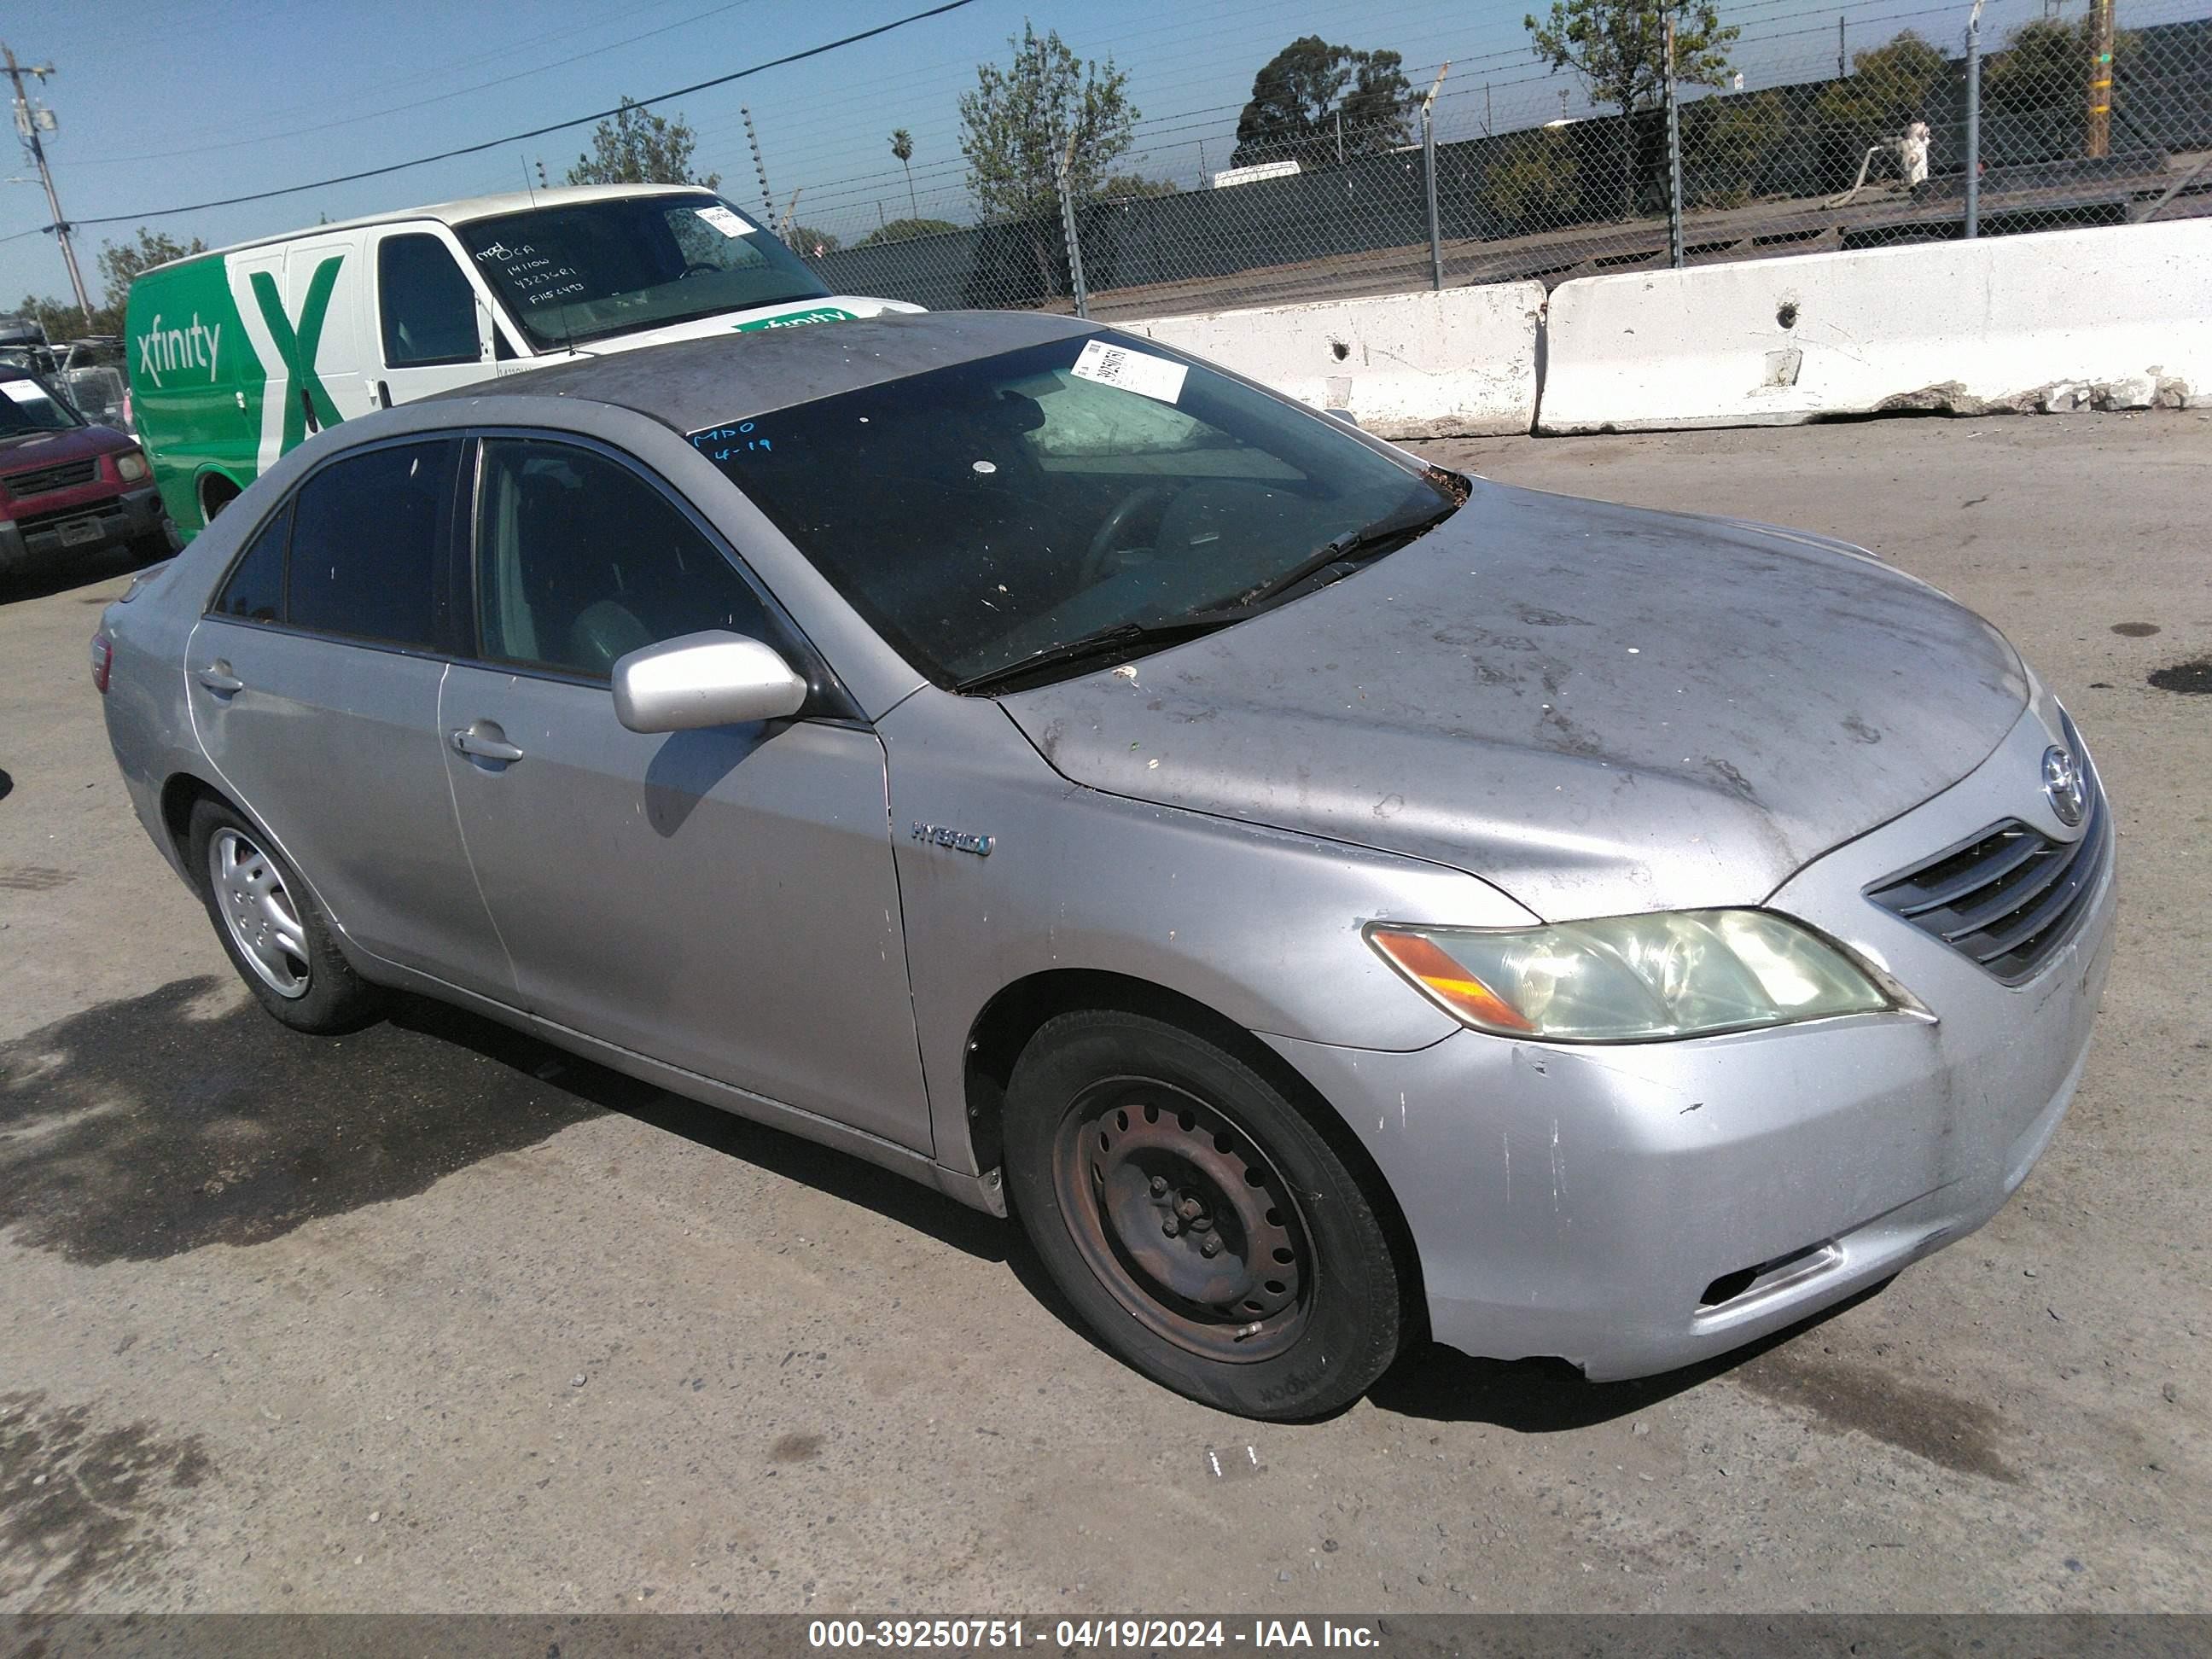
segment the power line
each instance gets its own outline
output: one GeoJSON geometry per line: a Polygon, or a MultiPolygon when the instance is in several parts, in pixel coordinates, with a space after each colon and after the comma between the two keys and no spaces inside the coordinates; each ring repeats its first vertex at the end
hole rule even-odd
{"type": "MultiPolygon", "coordinates": [[[[386,175],[474,154],[618,116],[623,106],[617,106],[407,161],[303,184],[200,203],[137,213],[82,219],[74,222],[87,225],[129,223],[264,200],[386,175]]],[[[645,108],[791,64],[808,59],[968,6],[974,0],[945,0],[944,3],[845,37],[631,103],[629,107],[645,108]]]]}
{"type": "Polygon", "coordinates": [[[751,3],[756,0],[729,0],[724,3],[639,33],[537,66],[408,102],[386,106],[368,113],[325,122],[314,127],[189,148],[134,155],[71,161],[72,167],[148,161],[259,146],[313,132],[325,132],[338,127],[386,119],[392,115],[465,96],[592,58],[751,3]]]}

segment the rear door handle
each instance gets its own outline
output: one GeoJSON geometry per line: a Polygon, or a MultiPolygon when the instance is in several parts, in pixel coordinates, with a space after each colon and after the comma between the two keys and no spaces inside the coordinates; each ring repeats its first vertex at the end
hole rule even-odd
{"type": "Polygon", "coordinates": [[[245,689],[245,683],[231,673],[227,661],[219,660],[214,664],[198,671],[196,677],[201,685],[219,696],[228,697],[245,689]]]}
{"type": "Polygon", "coordinates": [[[499,727],[489,722],[478,722],[476,726],[453,730],[450,735],[452,745],[457,752],[499,763],[514,763],[524,757],[525,750],[505,741],[499,727]]]}

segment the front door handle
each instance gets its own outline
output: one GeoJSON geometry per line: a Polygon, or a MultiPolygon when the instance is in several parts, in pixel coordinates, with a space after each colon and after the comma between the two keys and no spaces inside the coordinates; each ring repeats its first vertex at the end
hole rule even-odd
{"type": "Polygon", "coordinates": [[[228,697],[243,690],[246,684],[230,672],[228,662],[220,659],[210,665],[198,671],[196,677],[201,685],[219,696],[228,697]]]}
{"type": "Polygon", "coordinates": [[[505,741],[503,732],[495,722],[479,721],[471,726],[453,730],[450,735],[452,744],[457,752],[483,759],[503,763],[514,763],[524,757],[525,750],[505,741]]]}

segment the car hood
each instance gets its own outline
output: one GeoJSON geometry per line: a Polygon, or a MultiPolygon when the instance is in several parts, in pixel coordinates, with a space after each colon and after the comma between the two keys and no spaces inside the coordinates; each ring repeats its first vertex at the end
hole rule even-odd
{"type": "MultiPolygon", "coordinates": [[[[846,295],[831,295],[817,300],[785,301],[751,309],[738,310],[634,332],[596,337],[587,343],[587,350],[597,355],[756,329],[794,326],[875,316],[882,313],[919,312],[924,307],[902,301],[846,295]]],[[[517,362],[517,368],[538,368],[565,355],[555,352],[517,362]]]]}
{"type": "Polygon", "coordinates": [[[92,425],[53,430],[36,430],[0,434],[0,469],[10,471],[48,465],[89,456],[101,455],[134,447],[131,440],[125,435],[102,426],[92,425]]]}
{"type": "Polygon", "coordinates": [[[1759,902],[1806,861],[1917,805],[1972,770],[2016,722],[2029,694],[2024,667],[1996,629],[1936,590],[1839,542],[1739,521],[1662,514],[1483,483],[1449,520],[1405,549],[1344,580],[1230,629],[1127,665],[1004,697],[1002,705],[1054,767],[1073,781],[1115,793],[1340,840],[1455,866],[1492,882],[1547,919],[1759,902]]]}

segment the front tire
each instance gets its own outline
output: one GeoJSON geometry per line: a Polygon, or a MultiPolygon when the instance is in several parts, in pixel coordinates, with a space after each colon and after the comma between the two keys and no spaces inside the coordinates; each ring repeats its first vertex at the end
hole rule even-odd
{"type": "Polygon", "coordinates": [[[225,803],[204,797],[194,805],[190,822],[189,854],[201,893],[219,939],[241,978],[268,1012],[289,1028],[311,1034],[333,1034],[357,1029],[381,1017],[381,990],[362,979],[342,955],[304,882],[275,851],[268,836],[225,803]]]}
{"type": "Polygon", "coordinates": [[[1322,1415],[1354,1401],[1389,1367],[1410,1323],[1407,1287],[1366,1190],[1311,1120],[1272,1082],[1234,1054],[1182,1028],[1147,1016],[1096,1010],[1060,1016],[1042,1026],[1015,1064],[1006,1106],[1006,1161],[1011,1200],[1049,1273],[1106,1346],[1146,1376],[1200,1401],[1249,1418],[1295,1420],[1322,1415]]]}

